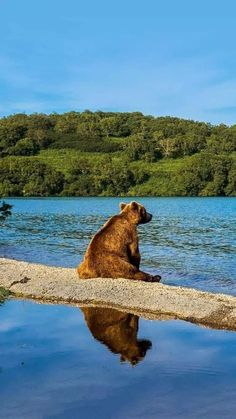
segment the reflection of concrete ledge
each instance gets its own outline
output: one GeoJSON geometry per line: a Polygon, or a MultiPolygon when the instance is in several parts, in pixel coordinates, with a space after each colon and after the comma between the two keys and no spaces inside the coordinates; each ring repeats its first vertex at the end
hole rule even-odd
{"type": "Polygon", "coordinates": [[[236,297],[219,294],[203,292],[188,288],[169,286],[156,283],[147,283],[122,279],[101,279],[79,280],[76,273],[75,269],[59,268],[0,258],[0,286],[8,289],[17,296],[51,302],[57,302],[80,305],[97,305],[117,308],[149,318],[175,318],[189,321],[211,327],[236,330],[236,297]]]}

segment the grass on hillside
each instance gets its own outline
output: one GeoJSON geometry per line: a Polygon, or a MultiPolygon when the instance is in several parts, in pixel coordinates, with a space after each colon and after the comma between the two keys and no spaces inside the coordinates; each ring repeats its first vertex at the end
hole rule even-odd
{"type": "MultiPolygon", "coordinates": [[[[93,163],[97,163],[102,162],[104,158],[111,158],[122,162],[124,159],[124,153],[119,152],[106,154],[102,153],[82,152],[77,150],[71,149],[49,149],[45,150],[42,150],[39,155],[30,158],[36,158],[49,165],[55,169],[61,171],[65,174],[67,174],[72,164],[72,162],[76,162],[76,160],[84,158],[93,163]]],[[[157,162],[153,163],[149,163],[140,160],[129,163],[130,168],[142,168],[143,170],[147,170],[150,174],[156,172],[160,170],[165,171],[174,171],[182,165],[184,158],[179,159],[162,159],[157,162]]]]}
{"type": "Polygon", "coordinates": [[[41,150],[40,154],[36,156],[38,160],[42,161],[43,163],[47,164],[56,170],[60,171],[64,174],[67,175],[71,166],[78,160],[81,160],[81,158],[87,159],[92,162],[97,163],[103,159],[104,155],[103,153],[99,153],[83,152],[77,150],[71,149],[47,149],[45,150],[41,150]]]}
{"type": "MultiPolygon", "coordinates": [[[[189,156],[175,159],[162,159],[153,163],[146,162],[143,160],[134,161],[127,163],[130,169],[140,170],[149,174],[149,179],[144,183],[135,185],[129,189],[128,194],[130,196],[146,196],[150,195],[161,196],[177,196],[182,194],[176,182],[176,178],[175,173],[182,170],[181,169],[191,157],[189,156]]],[[[74,149],[47,149],[41,151],[38,155],[27,157],[27,159],[33,160],[37,159],[53,168],[54,169],[63,173],[67,177],[70,169],[78,160],[85,159],[93,165],[103,165],[104,159],[113,160],[111,161],[123,164],[126,160],[126,156],[124,152],[118,151],[112,153],[92,152],[84,152],[74,149]]],[[[236,160],[236,153],[232,153],[230,157],[236,160]]],[[[7,157],[4,159],[10,159],[13,157],[7,157]]]]}
{"type": "MultiPolygon", "coordinates": [[[[146,172],[150,175],[149,180],[142,184],[137,185],[130,189],[129,194],[132,196],[138,195],[142,196],[150,194],[163,195],[168,194],[167,186],[171,186],[170,193],[173,194],[173,190],[175,190],[175,185],[171,185],[171,177],[184,163],[187,158],[171,159],[163,159],[153,163],[149,163],[141,160],[128,163],[130,169],[141,170],[146,172]]],[[[112,158],[114,162],[120,163],[124,162],[125,154],[122,152],[109,153],[93,152],[83,152],[73,149],[44,149],[46,150],[41,150],[39,154],[35,156],[29,156],[28,159],[33,160],[37,159],[58,171],[60,171],[67,177],[70,169],[78,160],[85,159],[94,164],[103,163],[104,159],[108,159],[112,158]]],[[[6,159],[10,159],[13,157],[6,157],[6,159]]],[[[27,157],[21,157],[25,159],[27,157]]]]}

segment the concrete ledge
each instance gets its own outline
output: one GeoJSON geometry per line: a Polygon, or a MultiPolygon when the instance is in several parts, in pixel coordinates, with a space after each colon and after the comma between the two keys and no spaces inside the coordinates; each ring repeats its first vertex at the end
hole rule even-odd
{"type": "Polygon", "coordinates": [[[236,297],[199,291],[194,289],[170,286],[156,283],[149,283],[120,279],[106,279],[102,278],[85,280],[78,279],[75,269],[60,268],[17,261],[9,259],[0,258],[0,286],[11,291],[15,296],[20,297],[40,300],[42,302],[64,303],[82,306],[91,305],[110,307],[116,308],[151,319],[164,318],[172,318],[184,320],[214,328],[236,330],[236,297]]]}

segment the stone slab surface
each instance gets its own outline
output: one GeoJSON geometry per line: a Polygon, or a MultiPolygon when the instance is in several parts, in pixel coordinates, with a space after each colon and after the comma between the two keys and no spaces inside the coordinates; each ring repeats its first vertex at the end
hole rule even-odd
{"type": "Polygon", "coordinates": [[[0,286],[10,290],[15,296],[38,300],[42,302],[64,303],[75,305],[96,305],[121,309],[148,318],[172,318],[184,320],[214,328],[236,330],[236,297],[220,294],[215,294],[182,287],[171,286],[158,283],[148,283],[125,279],[98,278],[85,280],[79,279],[75,269],[54,267],[18,261],[10,259],[0,258],[0,286]]]}

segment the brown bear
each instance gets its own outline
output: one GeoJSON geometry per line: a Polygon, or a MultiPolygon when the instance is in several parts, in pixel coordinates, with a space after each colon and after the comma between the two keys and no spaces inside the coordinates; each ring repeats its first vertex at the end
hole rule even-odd
{"type": "Polygon", "coordinates": [[[139,317],[135,315],[119,311],[115,309],[95,307],[85,307],[81,309],[84,314],[85,320],[89,329],[94,337],[96,339],[107,346],[110,351],[115,354],[120,354],[120,358],[121,362],[128,361],[131,365],[135,365],[145,358],[146,352],[150,349],[152,345],[151,341],[144,339],[138,339],[137,335],[138,331],[139,317]]]}
{"type": "Polygon", "coordinates": [[[128,204],[121,203],[120,208],[121,212],[117,215],[111,217],[97,233],[93,237],[86,251],[84,259],[77,269],[80,278],[84,279],[101,277],[106,278],[125,278],[153,282],[159,282],[161,278],[158,274],[154,276],[139,270],[140,260],[140,255],[138,246],[137,225],[150,222],[152,217],[143,206],[134,201],[128,204]]]}

